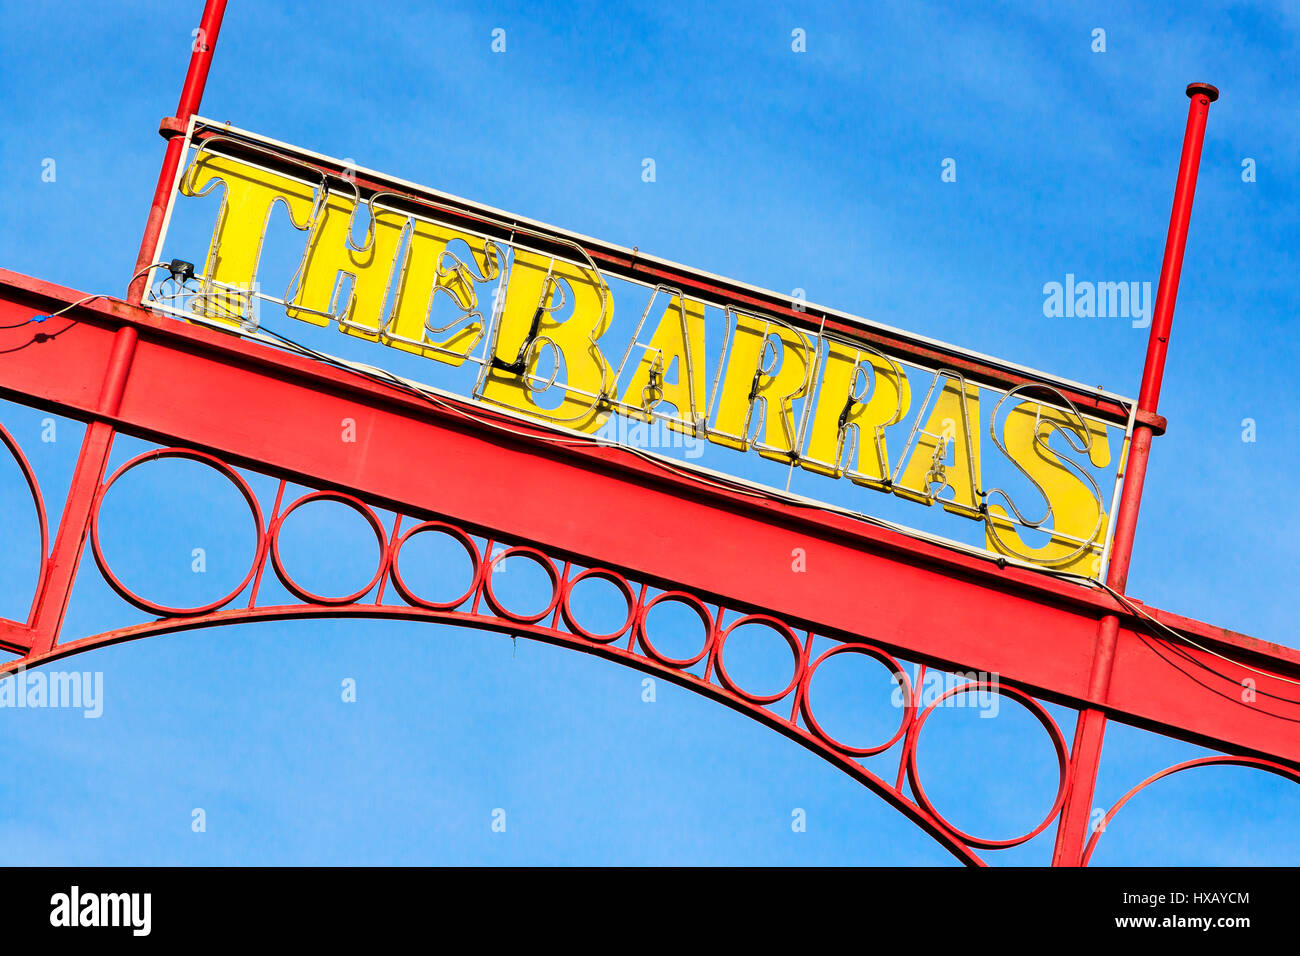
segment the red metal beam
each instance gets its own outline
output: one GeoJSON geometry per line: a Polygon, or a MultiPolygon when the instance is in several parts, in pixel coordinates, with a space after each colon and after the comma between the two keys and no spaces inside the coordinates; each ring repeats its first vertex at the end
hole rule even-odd
{"type": "Polygon", "coordinates": [[[1152,611],[1183,636],[1178,640],[1157,638],[1143,620],[1102,592],[1042,573],[990,561],[833,513],[753,497],[669,472],[616,447],[555,445],[545,428],[524,426],[463,402],[438,407],[390,386],[203,327],[172,321],[119,301],[96,300],[37,326],[21,320],[82,298],[76,292],[0,270],[0,395],[84,420],[98,421],[149,440],[207,450],[231,462],[319,487],[342,490],[413,515],[446,518],[506,541],[538,545],[588,565],[603,564],[663,586],[682,584],[733,607],[776,614],[792,624],[840,639],[867,638],[904,657],[952,669],[985,671],[1034,694],[1217,748],[1300,764],[1300,653],[1152,611]],[[139,336],[116,411],[102,405],[103,383],[113,377],[113,342],[127,326],[139,336]],[[1100,695],[1090,684],[1100,621],[1110,614],[1117,620],[1114,677],[1100,695]],[[1239,691],[1244,676],[1257,680],[1257,700],[1243,703],[1239,691]],[[357,443],[338,441],[343,418],[356,421],[357,443]],[[795,547],[807,554],[807,571],[790,571],[795,547]],[[482,420],[512,423],[513,434],[494,429],[482,420]]]}
{"type": "MultiPolygon", "coordinates": [[[[1137,408],[1145,417],[1156,413],[1183,260],[1209,107],[1219,96],[1217,88],[1197,82],[1186,89],[1190,101],[1182,151],[1137,408]]],[[[1106,720],[1105,712],[1097,707],[1081,712],[1072,749],[1072,786],[1059,825],[1053,865],[1081,865],[1096,776],[1098,770],[1106,720]]],[[[1124,484],[1115,519],[1115,528],[1106,582],[1115,592],[1125,592],[1153,432],[1145,418],[1135,426],[1128,454],[1124,484]]],[[[1112,614],[1101,620],[1097,653],[1093,660],[1089,696],[1105,700],[1115,669],[1120,621],[1112,614]]]]}
{"type": "MultiPolygon", "coordinates": [[[[63,512],[63,518],[50,560],[50,571],[43,578],[33,613],[31,637],[34,652],[48,651],[58,638],[89,524],[93,495],[103,477],[112,442],[112,429],[102,417],[89,421],[63,512]]],[[[178,103],[176,121],[186,124],[199,108],[227,0],[206,0],[203,16],[192,46],[192,54],[178,103]]],[[[134,305],[140,304],[147,281],[147,272],[157,246],[167,206],[184,148],[182,141],[173,139],[168,143],[127,298],[134,305]]],[[[136,330],[130,325],[122,325],[108,353],[111,357],[107,374],[95,380],[102,386],[95,408],[99,416],[115,415],[136,346],[136,330]]]]}
{"type": "MultiPolygon", "coordinates": [[[[227,0],[206,0],[203,14],[192,47],[192,53],[173,122],[183,128],[199,109],[224,15],[227,0]]],[[[184,149],[183,140],[169,139],[138,255],[134,274],[128,289],[127,301],[140,304],[147,282],[145,271],[152,262],[176,176],[184,149]]]]}
{"type": "MultiPolygon", "coordinates": [[[[115,432],[195,448],[279,477],[350,493],[408,514],[445,518],[489,536],[625,572],[668,588],[683,586],[735,609],[773,613],[791,624],[840,639],[865,638],[904,657],[950,669],[984,671],[1013,686],[1080,709],[1069,768],[1060,742],[1063,801],[1053,863],[1079,864],[1107,717],[1240,754],[1274,758],[1300,768],[1300,744],[1291,728],[1300,722],[1300,654],[1191,621],[1134,606],[1044,572],[1009,567],[829,512],[760,498],[659,467],[617,448],[555,444],[547,431],[459,401],[432,404],[401,390],[212,331],[159,319],[139,308],[184,149],[183,133],[199,107],[227,0],[207,0],[176,113],[159,126],[168,144],[126,301],[84,304],[77,293],[0,270],[0,393],[89,423],[51,555],[42,555],[42,577],[28,623],[0,620],[0,648],[20,656],[1,671],[193,622],[165,622],[59,643],[64,616],[115,432]],[[346,447],[337,436],[344,418],[354,421],[359,441],[346,447]],[[28,322],[34,313],[63,311],[49,326],[28,322]],[[790,557],[805,553],[806,569],[794,574],[790,557]]],[[[1218,90],[1195,83],[1139,400],[1107,578],[1113,592],[1124,592],[1151,438],[1166,427],[1157,407],[1208,108],[1218,90]]],[[[633,279],[669,283],[693,295],[779,314],[798,326],[831,330],[930,367],[951,367],[982,383],[1009,389],[1033,381],[1021,370],[892,330],[863,326],[812,307],[803,311],[775,295],[585,239],[582,246],[601,269],[633,279]]],[[[486,232],[514,229],[507,218],[437,194],[398,190],[347,171],[363,194],[381,191],[416,205],[438,202],[441,216],[486,232]]],[[[866,782],[969,863],[978,860],[925,811],[855,764],[866,782]]],[[[1111,397],[1063,388],[1075,405],[1114,422],[1127,423],[1130,411],[1111,397]]],[[[759,708],[756,716],[814,750],[828,749],[796,726],[759,708]]],[[[294,615],[294,608],[211,613],[204,623],[294,615]]],[[[399,609],[309,609],[310,613],[400,614],[399,609]]],[[[582,645],[557,631],[540,639],[582,645]]]]}

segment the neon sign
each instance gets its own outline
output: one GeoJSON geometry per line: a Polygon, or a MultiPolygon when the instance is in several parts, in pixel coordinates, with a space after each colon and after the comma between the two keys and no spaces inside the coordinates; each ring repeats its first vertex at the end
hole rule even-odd
{"type": "MultiPolygon", "coordinates": [[[[151,275],[152,308],[266,341],[260,310],[270,304],[295,322],[336,332],[369,348],[364,361],[387,368],[400,356],[421,360],[408,381],[564,432],[638,448],[637,429],[655,425],[685,438],[693,450],[673,466],[732,479],[874,520],[874,500],[934,506],[983,533],[927,532],[952,545],[1095,578],[1102,575],[1134,406],[1133,401],[657,259],[363,170],[240,130],[195,119],[186,134],[187,161],[178,174],[159,253],[171,242],[173,218],[202,206],[210,236],[202,267],[188,284],[151,275]],[[291,260],[282,296],[266,291],[267,243],[272,232],[291,260]],[[796,477],[821,481],[813,494],[789,490],[796,477]]],[[[647,453],[672,458],[666,441],[647,453]]]]}

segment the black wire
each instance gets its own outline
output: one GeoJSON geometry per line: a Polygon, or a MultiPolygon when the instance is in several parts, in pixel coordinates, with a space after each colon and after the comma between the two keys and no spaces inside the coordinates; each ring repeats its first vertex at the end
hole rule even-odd
{"type": "MultiPolygon", "coordinates": [[[[297,351],[338,369],[354,373],[372,381],[386,382],[422,399],[434,407],[446,410],[448,405],[384,369],[361,368],[310,348],[268,327],[260,327],[263,331],[297,351]]],[[[735,485],[720,479],[719,483],[756,496],[809,509],[817,509],[816,505],[735,485]]],[[[1165,630],[1179,640],[1185,640],[1171,628],[1166,629],[1130,606],[1129,611],[1155,636],[1168,640],[1165,630]]],[[[1045,574],[1058,579],[1073,577],[1106,591],[1111,590],[1092,580],[1068,573],[1055,572],[1049,568],[1028,567],[1029,570],[1045,574]]],[[[1208,663],[1198,660],[1190,655],[1184,655],[1188,661],[1222,680],[1237,684],[1237,679],[1221,672],[1208,663]]],[[[647,460],[675,473],[699,480],[688,471],[682,471],[651,456],[640,456],[647,460]]],[[[857,517],[874,526],[906,534],[905,530],[872,519],[868,516],[857,517]]],[[[1271,697],[1292,703],[1300,702],[1289,698],[1262,692],[1271,697]]],[[[1184,673],[1176,663],[1158,655],[1170,666],[1184,673]]],[[[464,411],[466,417],[474,417],[470,411],[464,411]]]]}

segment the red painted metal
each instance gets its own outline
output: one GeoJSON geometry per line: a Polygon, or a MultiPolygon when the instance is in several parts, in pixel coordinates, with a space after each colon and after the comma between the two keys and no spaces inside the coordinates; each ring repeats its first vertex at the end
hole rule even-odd
{"type": "Polygon", "coordinates": [[[877,649],[855,644],[841,644],[826,651],[808,667],[803,678],[800,702],[800,709],[806,724],[833,746],[853,756],[870,756],[886,751],[903,738],[916,716],[914,692],[907,674],[895,658],[877,649]],[[888,668],[909,704],[902,708],[902,719],[896,732],[883,743],[864,747],[843,743],[828,733],[815,718],[811,704],[811,685],[817,671],[826,661],[843,654],[855,654],[876,660],[888,668]]]}
{"type": "MultiPolygon", "coordinates": [[[[173,127],[183,130],[200,106],[225,11],[227,0],[206,0],[198,31],[194,38],[191,57],[173,121],[173,127]]],[[[144,271],[152,263],[169,201],[184,149],[183,139],[174,136],[169,138],[136,263],[134,275],[128,289],[127,301],[137,305],[141,302],[147,281],[144,271]]]]}
{"type": "MultiPolygon", "coordinates": [[[[35,332],[25,318],[77,302],[80,293],[0,271],[0,395],[88,423],[53,549],[49,554],[40,488],[18,444],[0,431],[28,481],[42,528],[40,579],[28,621],[0,621],[0,648],[17,655],[0,673],[108,645],[197,627],[324,616],[420,620],[502,631],[602,656],[690,688],[766,724],[838,766],[897,808],[965,864],[983,864],[978,853],[1026,843],[1059,819],[1054,863],[1086,863],[1098,838],[1082,845],[1107,718],[1223,750],[1225,754],[1168,769],[1135,788],[1106,816],[1159,776],[1213,761],[1249,765],[1300,779],[1300,653],[1143,606],[1057,576],[998,563],[829,512],[758,497],[651,463],[614,446],[556,444],[550,431],[453,399],[434,404],[379,382],[206,329],[162,319],[138,307],[183,148],[181,136],[199,106],[226,2],[208,0],[176,114],[159,127],[169,140],[128,300],[84,302],[35,332]],[[173,608],[126,589],[112,572],[98,543],[98,518],[112,484],[128,470],[171,455],[211,464],[237,486],[249,504],[257,542],[252,567],[235,592],[199,608],[173,608]],[[956,693],[996,692],[1025,706],[1049,733],[1061,777],[1053,804],[1037,827],[1006,841],[962,833],[929,803],[916,765],[926,717],[956,693]],[[340,501],[366,517],[380,548],[377,572],[363,590],[337,597],[317,595],[297,585],[281,562],[278,541],[284,522],[297,507],[314,500],[340,501]],[[869,656],[890,670],[903,696],[899,729],[882,745],[839,741],[814,718],[810,685],[819,668],[843,653],[869,656]],[[125,601],[162,619],[72,640],[60,640],[67,604],[88,533],[97,569],[125,601]],[[421,532],[448,534],[464,548],[471,572],[469,590],[453,600],[431,601],[415,595],[398,569],[402,546],[421,532]],[[771,627],[788,642],[793,658],[791,681],[779,692],[760,694],[738,687],[722,662],[728,635],[747,623],[771,627]],[[541,613],[514,613],[492,591],[492,570],[505,554],[538,562],[551,578],[552,595],[541,613]],[[698,654],[675,660],[656,649],[647,626],[651,609],[671,601],[693,609],[705,635],[698,654]],[[570,600],[575,586],[591,578],[611,582],[629,604],[627,617],[613,634],[584,627],[570,600]],[[978,671],[997,678],[951,688],[924,710],[899,657],[928,669],[978,671]],[[113,437],[120,432],[168,446],[136,458],[103,481],[113,437]],[[266,517],[238,467],[280,479],[273,506],[266,517]],[[891,786],[859,761],[901,743],[897,779],[891,786]],[[1037,697],[1078,710],[1073,751],[1037,697]],[[258,605],[267,565],[301,605],[258,605]],[[364,455],[334,440],[345,418],[354,420],[364,455]],[[810,557],[805,572],[792,575],[788,557],[798,547],[810,557]],[[288,481],[316,488],[283,508],[288,481]],[[392,532],[384,530],[375,509],[393,510],[392,532]],[[1247,702],[1238,691],[1248,677],[1257,694],[1247,702]],[[402,604],[383,603],[388,580],[402,604]],[[836,643],[814,659],[816,638],[836,643]],[[438,450],[421,466],[420,449],[438,450]],[[233,397],[248,414],[230,413],[233,397]]],[[[1157,406],[1208,104],[1218,95],[1210,86],[1189,87],[1192,102],[1107,583],[1123,593],[1151,437],[1165,428],[1157,406]]],[[[764,309],[792,321],[837,330],[839,321],[721,280],[692,278],[594,242],[586,249],[602,269],[764,309]]],[[[851,335],[921,362],[940,362],[995,386],[1026,384],[1015,369],[954,354],[905,334],[854,328],[851,335]]],[[[1066,394],[1079,407],[1117,422],[1127,418],[1124,406],[1080,390],[1066,394]]],[[[466,206],[448,212],[483,228],[466,206]]],[[[391,187],[354,177],[361,192],[391,187]]]]}
{"type": "Polygon", "coordinates": [[[561,618],[567,628],[587,640],[598,643],[612,643],[624,635],[637,620],[638,600],[628,579],[623,575],[611,570],[602,568],[593,568],[581,572],[565,583],[560,604],[561,618]],[[593,632],[581,623],[571,604],[572,594],[577,585],[584,580],[605,580],[614,586],[627,603],[628,613],[621,625],[613,631],[601,634],[593,632]]]}
{"type": "Polygon", "coordinates": [[[483,586],[482,594],[487,605],[499,618],[514,623],[536,624],[557,610],[562,594],[560,577],[553,562],[541,551],[533,547],[515,546],[492,554],[488,571],[482,576],[483,586]],[[551,583],[551,596],[546,604],[539,612],[521,613],[508,608],[499,600],[492,587],[493,571],[513,555],[533,561],[545,571],[551,583]]]}
{"type": "MultiPolygon", "coordinates": [[[[87,427],[51,560],[50,574],[44,576],[31,624],[33,649],[46,651],[53,646],[60,631],[88,527],[93,503],[111,451],[112,429],[102,420],[92,420],[87,427]]],[[[192,48],[192,54],[177,108],[177,123],[186,124],[199,108],[227,0],[206,0],[204,12],[192,48]]],[[[127,298],[132,305],[140,304],[147,279],[146,272],[157,244],[167,204],[183,152],[183,141],[173,138],[168,143],[127,298]]],[[[126,325],[117,332],[106,374],[98,380],[103,382],[97,410],[106,416],[117,412],[135,351],[137,330],[126,325]]]]}
{"type": "Polygon", "coordinates": [[[37,344],[21,319],[78,300],[79,293],[0,271],[0,327],[0,349],[18,349],[0,364],[0,394],[167,445],[181,440],[232,465],[344,494],[423,520],[449,520],[473,533],[545,551],[588,567],[605,567],[671,591],[687,583],[700,600],[778,617],[792,627],[851,641],[865,635],[897,656],[945,669],[983,671],[1036,695],[1070,706],[1104,708],[1111,716],[1210,746],[1300,763],[1300,742],[1290,723],[1300,717],[1300,653],[1153,610],[1150,614],[1179,633],[1179,640],[1157,636],[1141,616],[1096,589],[1031,570],[998,563],[832,513],[759,498],[662,469],[618,447],[556,445],[545,428],[500,431],[506,419],[463,402],[435,405],[370,379],[204,328],[163,319],[120,302],[97,300],[43,324],[56,334],[37,344]],[[138,331],[136,354],[117,414],[103,417],[91,384],[107,374],[106,353],[124,323],[138,331]],[[1095,697],[1089,681],[1103,617],[1117,620],[1113,673],[1105,698],[1095,697]],[[337,439],[339,422],[352,417],[364,455],[337,439]],[[1244,676],[1258,680],[1259,703],[1244,706],[1238,693],[1244,676]],[[791,574],[790,554],[802,547],[810,557],[805,573],[791,574]],[[438,449],[437,461],[456,465],[419,467],[419,449],[438,449]],[[248,414],[230,414],[233,395],[248,414]]]}
{"type": "Polygon", "coordinates": [[[293,595],[306,604],[341,605],[353,604],[376,587],[383,578],[387,569],[388,554],[384,529],[373,509],[352,495],[328,491],[319,491],[305,494],[277,515],[270,528],[270,553],[274,570],[278,579],[293,595]],[[363,587],[350,594],[338,596],[323,596],[314,593],[299,584],[288,572],[283,563],[279,549],[279,531],[289,516],[300,507],[314,501],[333,501],[354,510],[364,518],[374,534],[379,545],[379,560],[373,576],[363,587]]]}
{"type": "Polygon", "coordinates": [[[412,605],[433,610],[451,610],[460,606],[472,597],[476,590],[483,571],[483,563],[480,559],[477,548],[471,538],[458,528],[445,522],[425,521],[411,528],[399,539],[394,535],[396,542],[394,546],[391,567],[392,582],[402,599],[412,605]],[[460,544],[472,561],[470,584],[466,592],[455,598],[441,601],[432,601],[416,595],[401,576],[399,565],[401,551],[407,540],[418,534],[433,532],[449,535],[460,544]]]}
{"type": "Polygon", "coordinates": [[[107,582],[119,596],[134,606],[147,613],[163,616],[178,616],[201,615],[219,609],[234,600],[252,581],[265,551],[268,539],[263,530],[263,521],[260,506],[250,486],[238,473],[216,457],[198,452],[175,450],[161,450],[143,453],[122,465],[99,489],[95,497],[90,524],[90,536],[94,558],[107,582]],[[257,533],[254,562],[243,579],[231,592],[205,605],[188,608],[180,608],[154,602],[134,592],[111,570],[103,551],[99,534],[98,518],[106,496],[120,478],[144,463],[165,458],[180,458],[199,462],[213,468],[235,486],[248,507],[257,533]]]}
{"type": "Polygon", "coordinates": [[[1009,839],[997,839],[978,837],[959,830],[945,819],[933,806],[922,788],[917,763],[917,750],[915,738],[907,755],[907,773],[916,802],[946,824],[947,828],[967,846],[987,850],[1006,849],[1026,843],[1044,831],[1056,817],[1064,802],[1070,785],[1068,749],[1064,737],[1056,723],[1041,704],[1022,692],[1010,687],[979,681],[955,686],[944,692],[916,719],[915,736],[918,737],[926,719],[947,699],[966,693],[996,693],[1016,701],[1031,713],[1048,734],[1054,748],[1058,762],[1059,780],[1055,798],[1049,810],[1037,826],[1023,834],[1009,839]]]}
{"type": "MultiPolygon", "coordinates": [[[[1155,414],[1157,410],[1210,102],[1217,100],[1218,90],[1207,84],[1193,84],[1186,88],[1190,103],[1167,238],[1150,331],[1138,406],[1144,413],[1155,414]]],[[[1106,716],[1101,708],[1087,708],[1080,714],[1072,750],[1072,788],[1058,832],[1053,861],[1057,865],[1080,865],[1083,861],[1083,843],[1103,744],[1106,716]]],[[[1106,584],[1116,592],[1125,592],[1153,431],[1147,423],[1136,423],[1127,457],[1124,483],[1117,511],[1106,584]]],[[[1108,614],[1100,623],[1098,648],[1092,663],[1090,694],[1095,700],[1106,701],[1114,667],[1120,619],[1108,614]]]]}
{"type": "MultiPolygon", "coordinates": [[[[770,709],[747,700],[706,678],[656,660],[651,656],[603,642],[589,641],[574,633],[545,625],[505,621],[493,615],[405,606],[380,607],[369,603],[340,606],[272,606],[218,611],[200,618],[170,618],[152,621],[60,645],[52,654],[39,660],[28,660],[24,666],[44,663],[96,648],[193,629],[236,624],[331,617],[349,620],[385,619],[415,621],[498,632],[588,653],[624,665],[684,687],[750,717],[786,736],[851,776],[901,812],[961,862],[971,866],[983,866],[986,862],[937,814],[921,806],[898,786],[892,786],[868,769],[841,746],[818,731],[782,718],[770,709]]],[[[806,685],[806,670],[795,674],[800,688],[806,685]]],[[[909,696],[907,709],[915,708],[909,696]]],[[[483,589],[480,579],[475,590],[483,589]]]]}
{"type": "Polygon", "coordinates": [[[1177,773],[1208,766],[1234,766],[1262,770],[1300,784],[1300,775],[1295,769],[1265,760],[1224,755],[1218,755],[1194,759],[1169,767],[1149,777],[1128,791],[1105,815],[1092,834],[1082,856],[1081,865],[1088,865],[1102,835],[1121,808],[1140,792],[1159,780],[1177,773]]]}
{"type": "Polygon", "coordinates": [[[759,614],[748,614],[736,620],[720,632],[714,647],[714,658],[715,670],[720,683],[731,692],[751,703],[765,705],[785,699],[799,683],[800,671],[803,649],[793,631],[780,620],[771,616],[759,614]],[[779,691],[766,694],[757,694],[741,688],[727,673],[723,657],[726,641],[735,630],[745,626],[764,626],[774,631],[788,644],[795,662],[794,672],[789,683],[779,691]]]}
{"type": "Polygon", "coordinates": [[[693,666],[712,652],[715,630],[712,616],[705,604],[691,594],[681,591],[665,591],[646,602],[637,620],[637,629],[636,640],[646,653],[656,660],[670,666],[685,668],[693,666]],[[648,634],[647,621],[650,610],[661,604],[679,603],[689,608],[697,615],[703,626],[705,638],[699,651],[691,657],[678,659],[665,655],[655,647],[648,634]]]}
{"type": "MultiPolygon", "coordinates": [[[[49,537],[48,518],[38,480],[26,455],[8,430],[0,424],[0,440],[8,449],[18,464],[30,492],[37,517],[41,551],[37,577],[37,586],[44,580],[47,574],[49,562],[49,537]]],[[[34,603],[25,624],[25,628],[31,628],[35,617],[36,608],[34,603]]]]}

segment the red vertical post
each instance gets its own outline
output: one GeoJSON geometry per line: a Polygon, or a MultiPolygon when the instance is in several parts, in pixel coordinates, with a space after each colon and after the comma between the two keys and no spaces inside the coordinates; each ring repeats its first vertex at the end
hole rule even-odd
{"type": "MultiPolygon", "coordinates": [[[[1156,413],[1167,353],[1209,107],[1219,96],[1218,90],[1209,84],[1195,83],[1188,86],[1189,109],[1168,232],[1151,325],[1138,404],[1139,411],[1156,413]]],[[[1080,711],[1072,748],[1070,787],[1058,827],[1052,865],[1081,866],[1106,723],[1105,711],[1095,707],[1080,711]]],[[[1118,592],[1125,592],[1137,520],[1153,434],[1150,425],[1137,424],[1128,450],[1125,479],[1117,511],[1106,585],[1118,592]]],[[[1089,698],[1102,703],[1108,691],[1118,631],[1118,617],[1108,614],[1099,623],[1099,636],[1090,677],[1089,698]]]]}
{"type": "MultiPolygon", "coordinates": [[[[109,422],[99,419],[89,421],[34,614],[32,654],[49,651],[57,642],[89,527],[95,500],[111,450],[114,428],[109,422]]],[[[182,158],[183,137],[170,137],[126,299],[132,304],[140,305],[147,282],[145,270],[152,261],[175,176],[182,158]]],[[[192,45],[192,54],[177,108],[176,119],[184,126],[199,108],[227,0],[206,0],[203,15],[192,45]]],[[[128,378],[137,335],[133,327],[125,326],[117,332],[97,405],[98,414],[109,417],[117,413],[128,378]]]]}
{"type": "MultiPolygon", "coordinates": [[[[224,14],[227,0],[206,0],[203,15],[192,46],[192,54],[174,118],[178,126],[183,127],[199,108],[224,14]]],[[[127,297],[132,304],[140,304],[148,278],[141,273],[152,261],[184,145],[183,137],[173,135],[169,139],[127,297]]]]}

